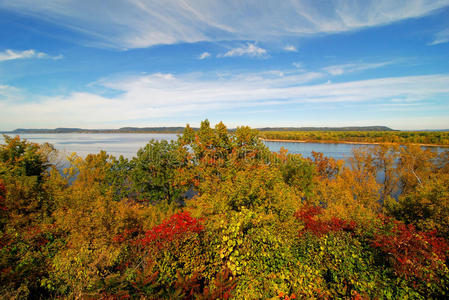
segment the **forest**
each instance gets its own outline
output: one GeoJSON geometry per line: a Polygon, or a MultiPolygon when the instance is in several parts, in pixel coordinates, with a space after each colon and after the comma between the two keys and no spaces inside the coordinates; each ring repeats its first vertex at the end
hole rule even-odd
{"type": "MultiPolygon", "coordinates": [[[[412,143],[448,143],[448,135],[440,133],[410,133],[403,137],[401,132],[371,132],[350,138],[390,143],[355,150],[348,161],[338,161],[315,152],[310,160],[283,150],[277,153],[269,151],[258,137],[304,139],[303,133],[261,133],[243,125],[230,133],[223,123],[212,126],[206,119],[196,131],[187,125],[177,141],[151,141],[131,159],[111,156],[104,152],[81,157],[74,154],[62,160],[52,145],[31,143],[18,137],[4,136],[4,144],[0,144],[0,296],[6,299],[345,299],[402,299],[446,298],[449,292],[449,151],[438,152],[432,148],[424,148],[412,143]]],[[[308,139],[342,139],[345,132],[308,132],[308,139]]]]}
{"type": "Polygon", "coordinates": [[[345,142],[368,143],[388,143],[411,144],[449,146],[449,131],[337,131],[331,130],[333,131],[260,131],[260,137],[264,139],[285,140],[293,140],[311,142],[345,142]]]}

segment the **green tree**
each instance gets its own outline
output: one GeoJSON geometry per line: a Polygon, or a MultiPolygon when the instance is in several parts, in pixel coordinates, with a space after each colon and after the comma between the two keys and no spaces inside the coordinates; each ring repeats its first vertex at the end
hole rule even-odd
{"type": "Polygon", "coordinates": [[[146,146],[138,151],[137,155],[131,162],[130,179],[132,183],[132,191],[136,193],[136,198],[140,201],[146,201],[150,203],[155,203],[159,201],[165,200],[169,203],[180,200],[182,196],[188,189],[176,183],[175,177],[177,170],[182,167],[183,160],[182,156],[182,152],[178,151],[178,142],[159,141],[151,140],[146,146]]]}

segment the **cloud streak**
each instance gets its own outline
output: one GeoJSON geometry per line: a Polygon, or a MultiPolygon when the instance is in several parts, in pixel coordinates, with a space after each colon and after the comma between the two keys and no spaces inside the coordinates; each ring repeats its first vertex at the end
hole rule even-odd
{"type": "MultiPolygon", "coordinates": [[[[323,74],[313,72],[305,73],[289,72],[291,73],[263,72],[210,79],[210,74],[195,75],[191,74],[179,76],[157,73],[149,75],[129,77],[118,79],[105,79],[100,82],[103,86],[120,92],[119,96],[111,97],[90,93],[73,93],[67,96],[43,97],[33,103],[5,99],[0,102],[0,128],[11,129],[18,127],[50,127],[67,126],[104,127],[108,124],[146,122],[167,117],[201,117],[212,112],[230,110],[234,111],[246,108],[258,108],[269,107],[274,113],[279,109],[299,110],[306,105],[356,104],[371,105],[378,108],[379,113],[385,109],[416,110],[422,107],[429,109],[437,98],[441,101],[449,101],[449,74],[384,78],[340,83],[329,83],[313,84],[314,81],[323,79],[323,74]],[[396,105],[401,102],[406,103],[414,103],[414,106],[396,105]]],[[[374,114],[376,109],[371,109],[374,114]]]]}
{"type": "Polygon", "coordinates": [[[441,31],[436,34],[434,40],[429,44],[432,45],[436,45],[449,42],[449,27],[448,29],[441,31]]]}
{"type": "Polygon", "coordinates": [[[41,59],[45,58],[52,59],[61,59],[64,57],[61,55],[55,56],[51,56],[45,53],[36,51],[32,49],[28,50],[18,51],[8,49],[0,53],[0,62],[3,61],[22,59],[27,59],[34,58],[41,59]]]}
{"type": "Polygon", "coordinates": [[[198,56],[198,59],[201,60],[205,59],[210,57],[212,55],[208,52],[203,52],[202,54],[198,56]]]}
{"type": "Polygon", "coordinates": [[[347,73],[349,73],[361,71],[380,68],[389,65],[396,63],[393,61],[384,61],[386,62],[370,63],[354,63],[338,65],[331,66],[323,68],[323,70],[330,74],[335,76],[337,75],[341,75],[347,73]]]}
{"type": "Polygon", "coordinates": [[[267,57],[267,50],[257,46],[257,45],[250,43],[246,45],[246,46],[234,48],[222,54],[217,55],[217,57],[231,57],[242,56],[257,57],[261,58],[263,57],[267,57]]]}
{"type": "Polygon", "coordinates": [[[0,99],[4,98],[8,98],[17,93],[18,91],[18,89],[7,85],[0,85],[0,99]]]}
{"type": "Polygon", "coordinates": [[[296,47],[292,45],[286,45],[283,49],[288,52],[296,52],[298,51],[296,47]]]}
{"type": "Polygon", "coordinates": [[[102,0],[57,0],[53,1],[41,0],[0,0],[0,8],[14,11],[20,14],[26,14],[43,20],[61,25],[91,38],[91,45],[102,47],[106,46],[120,48],[140,48],[155,45],[188,42],[234,40],[254,40],[265,41],[285,37],[344,32],[388,24],[406,19],[422,17],[449,5],[449,0],[406,0],[384,1],[375,0],[355,1],[336,0],[332,1],[286,0],[281,2],[274,0],[256,1],[252,2],[239,0],[220,1],[202,0],[109,0],[106,6],[102,0]]]}

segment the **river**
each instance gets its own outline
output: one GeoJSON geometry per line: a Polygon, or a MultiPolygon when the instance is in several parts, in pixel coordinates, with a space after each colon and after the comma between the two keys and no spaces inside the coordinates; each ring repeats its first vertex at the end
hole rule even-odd
{"type": "MultiPolygon", "coordinates": [[[[146,145],[150,139],[161,140],[173,140],[177,139],[178,134],[114,133],[67,133],[49,134],[33,133],[31,134],[20,134],[20,137],[36,143],[43,143],[47,142],[52,144],[60,151],[64,154],[68,155],[74,152],[81,156],[85,156],[90,153],[97,153],[101,150],[105,150],[109,154],[113,155],[117,157],[121,155],[128,158],[135,156],[138,150],[146,145]]],[[[336,159],[346,159],[352,155],[352,148],[366,147],[366,144],[322,143],[304,143],[290,142],[264,141],[263,143],[272,151],[278,152],[282,147],[286,149],[291,153],[300,154],[304,157],[311,157],[311,151],[321,152],[326,156],[336,159]]],[[[443,148],[435,147],[438,152],[443,151],[443,148]]]]}

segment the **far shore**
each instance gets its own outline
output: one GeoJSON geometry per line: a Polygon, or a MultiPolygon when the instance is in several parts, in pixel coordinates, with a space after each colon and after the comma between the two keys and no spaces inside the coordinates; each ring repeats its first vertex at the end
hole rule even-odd
{"type": "MultiPolygon", "coordinates": [[[[277,139],[268,139],[259,137],[259,139],[263,141],[274,142],[298,143],[308,143],[339,144],[350,144],[369,145],[390,144],[396,144],[394,143],[389,142],[384,143],[378,142],[369,142],[347,141],[343,141],[321,140],[299,140],[277,139]]],[[[436,144],[432,144],[410,143],[406,143],[409,144],[422,146],[429,147],[434,147],[449,148],[449,145],[436,144]]]]}

